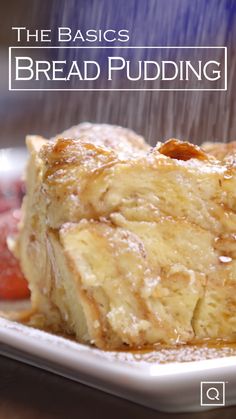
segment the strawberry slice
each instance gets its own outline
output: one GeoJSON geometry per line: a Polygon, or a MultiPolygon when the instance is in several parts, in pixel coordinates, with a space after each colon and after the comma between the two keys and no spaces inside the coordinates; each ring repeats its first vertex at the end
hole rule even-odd
{"type": "Polygon", "coordinates": [[[8,300],[17,299],[23,299],[29,297],[30,293],[27,282],[24,277],[21,271],[19,264],[17,260],[9,250],[7,246],[7,237],[16,233],[20,214],[20,210],[11,210],[0,215],[0,299],[8,300]]]}

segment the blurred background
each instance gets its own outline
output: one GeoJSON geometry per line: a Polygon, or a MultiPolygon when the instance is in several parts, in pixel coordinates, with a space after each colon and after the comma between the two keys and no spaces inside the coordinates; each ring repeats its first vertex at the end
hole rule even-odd
{"type": "MultiPolygon", "coordinates": [[[[22,146],[26,134],[39,134],[48,138],[74,124],[84,121],[102,122],[116,124],[129,127],[141,134],[152,144],[174,137],[190,141],[199,145],[202,141],[229,141],[236,140],[236,8],[236,0],[56,0],[8,0],[1,3],[0,50],[0,124],[1,131],[0,147],[22,146]],[[228,46],[228,91],[148,92],[34,92],[8,91],[8,47],[16,45],[15,34],[11,31],[11,26],[25,26],[29,28],[55,28],[59,26],[67,26],[84,31],[88,29],[128,29],[130,33],[129,45],[178,46],[228,46]]],[[[83,43],[90,46],[97,44],[83,43]]],[[[56,45],[56,40],[52,44],[56,45]]]]}

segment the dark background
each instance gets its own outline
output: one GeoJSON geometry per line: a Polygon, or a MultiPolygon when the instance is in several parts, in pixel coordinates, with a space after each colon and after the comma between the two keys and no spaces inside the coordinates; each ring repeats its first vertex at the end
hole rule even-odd
{"type": "Polygon", "coordinates": [[[19,0],[1,1],[0,50],[0,121],[1,133],[0,146],[5,147],[15,145],[23,145],[25,135],[29,133],[40,134],[49,137],[72,125],[85,120],[118,124],[132,128],[142,134],[153,144],[158,140],[164,140],[173,136],[200,144],[203,141],[231,141],[236,139],[236,95],[235,91],[236,73],[236,60],[235,56],[236,42],[236,1],[232,0],[71,0],[19,0]],[[130,30],[130,45],[177,45],[228,46],[228,91],[214,92],[8,92],[8,46],[16,45],[15,36],[11,30],[11,26],[25,26],[35,28],[52,28],[58,25],[67,26],[84,30],[91,28],[98,29],[112,28],[116,29],[125,28],[130,30]]]}
{"type": "Polygon", "coordinates": [[[236,411],[235,407],[231,407],[203,412],[171,414],[156,411],[144,407],[90,388],[86,386],[57,376],[0,356],[0,371],[1,375],[0,394],[0,419],[96,419],[100,418],[105,419],[214,419],[231,419],[235,418],[236,411]]]}

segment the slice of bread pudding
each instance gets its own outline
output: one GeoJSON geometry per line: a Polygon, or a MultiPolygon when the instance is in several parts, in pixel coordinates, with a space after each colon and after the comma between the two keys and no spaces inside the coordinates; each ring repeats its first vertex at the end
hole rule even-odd
{"type": "Polygon", "coordinates": [[[75,335],[79,341],[91,343],[103,349],[118,349],[127,345],[133,348],[148,346],[157,343],[171,344],[192,342],[203,338],[236,340],[236,170],[233,161],[220,161],[193,145],[175,140],[171,140],[152,149],[143,142],[142,138],[129,131],[106,126],[106,135],[101,128],[90,125],[91,132],[77,128],[63,136],[71,136],[77,139],[55,138],[53,142],[36,137],[28,137],[27,142],[30,154],[27,172],[27,193],[23,206],[23,216],[15,249],[32,293],[33,314],[31,324],[75,335]]]}

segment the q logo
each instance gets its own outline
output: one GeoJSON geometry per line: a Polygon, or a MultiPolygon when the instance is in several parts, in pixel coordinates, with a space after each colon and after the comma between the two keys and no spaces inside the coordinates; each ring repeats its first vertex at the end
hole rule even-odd
{"type": "Polygon", "coordinates": [[[210,382],[204,381],[206,382],[201,382],[201,387],[200,402],[201,406],[224,406],[225,404],[225,382],[210,382]]]}

